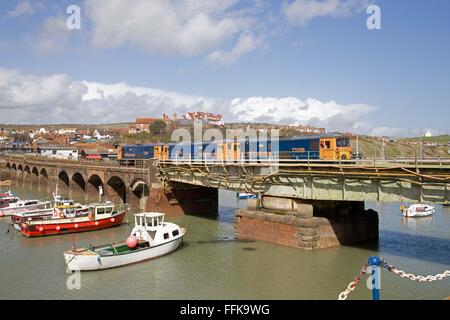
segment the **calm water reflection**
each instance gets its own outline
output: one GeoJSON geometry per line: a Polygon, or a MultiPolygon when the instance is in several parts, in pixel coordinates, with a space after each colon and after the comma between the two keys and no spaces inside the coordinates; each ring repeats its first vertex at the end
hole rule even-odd
{"type": "MultiPolygon", "coordinates": [[[[370,255],[382,255],[392,263],[409,272],[417,274],[433,274],[450,268],[450,208],[438,206],[434,217],[406,219],[401,216],[398,204],[384,204],[368,203],[367,205],[380,213],[380,239],[377,245],[346,246],[318,251],[305,252],[257,241],[238,240],[234,238],[233,220],[235,208],[245,206],[245,202],[237,200],[233,192],[220,192],[220,213],[216,216],[187,216],[168,220],[188,225],[188,230],[183,247],[170,255],[148,262],[120,268],[81,274],[81,290],[68,290],[65,283],[69,275],[65,273],[62,252],[75,242],[77,246],[114,242],[128,236],[133,225],[124,225],[111,229],[81,234],[29,239],[6,232],[8,226],[6,218],[0,219],[0,299],[35,299],[39,298],[64,299],[239,299],[335,299],[353,278],[370,255]]],[[[450,295],[450,279],[434,283],[414,283],[383,271],[381,295],[383,299],[441,299],[450,295]]],[[[24,198],[50,198],[46,191],[37,191],[27,186],[10,188],[24,198]]],[[[353,299],[371,299],[371,294],[363,282],[349,298],[353,299]]]]}

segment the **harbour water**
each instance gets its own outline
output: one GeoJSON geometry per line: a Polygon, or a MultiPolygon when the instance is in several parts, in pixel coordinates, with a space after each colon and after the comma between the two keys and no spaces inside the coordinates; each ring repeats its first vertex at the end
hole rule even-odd
{"type": "MultiPolygon", "coordinates": [[[[211,216],[192,215],[165,219],[180,224],[187,224],[187,233],[183,246],[169,255],[150,261],[115,269],[82,273],[80,277],[80,289],[68,289],[67,282],[71,275],[66,273],[62,252],[74,245],[81,246],[116,242],[127,237],[132,227],[132,213],[129,214],[130,225],[124,224],[115,228],[78,234],[29,239],[8,230],[8,218],[0,218],[0,299],[335,299],[359,271],[370,255],[380,255],[399,268],[411,273],[424,275],[433,274],[450,269],[450,207],[436,206],[436,212],[432,217],[404,219],[399,210],[400,204],[367,203],[366,206],[379,212],[380,234],[378,244],[345,246],[315,251],[304,251],[257,241],[235,240],[233,223],[235,209],[245,206],[246,200],[238,200],[234,192],[220,191],[219,214],[211,216]]],[[[429,283],[420,283],[405,279],[383,270],[381,280],[381,299],[441,299],[450,296],[450,279],[429,283]]],[[[28,186],[13,186],[10,190],[24,198],[50,198],[48,192],[36,190],[28,186]]],[[[365,278],[348,299],[371,299],[371,291],[366,288],[365,278]]]]}

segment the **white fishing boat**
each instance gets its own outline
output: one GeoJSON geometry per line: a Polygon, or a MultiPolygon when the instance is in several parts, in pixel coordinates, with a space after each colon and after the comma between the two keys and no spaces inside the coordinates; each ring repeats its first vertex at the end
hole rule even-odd
{"type": "Polygon", "coordinates": [[[11,203],[7,206],[0,209],[0,217],[13,215],[13,214],[36,210],[50,209],[54,206],[53,205],[51,201],[31,200],[19,200],[19,201],[12,203],[11,203]]]}
{"type": "Polygon", "coordinates": [[[20,231],[20,228],[18,224],[27,221],[38,219],[44,219],[49,218],[53,216],[57,218],[63,215],[66,216],[70,216],[74,211],[79,212],[86,211],[89,206],[74,202],[73,200],[64,198],[58,194],[57,189],[56,192],[52,194],[53,196],[53,201],[51,206],[46,205],[46,206],[35,209],[21,210],[14,212],[10,214],[12,222],[15,224],[16,229],[20,231]]]}
{"type": "Polygon", "coordinates": [[[96,246],[90,246],[87,248],[72,249],[64,252],[64,258],[68,271],[80,271],[97,270],[117,267],[152,259],[165,255],[177,249],[182,241],[183,237],[186,233],[186,229],[173,223],[164,222],[164,213],[148,212],[135,214],[135,225],[129,237],[124,241],[119,243],[96,246]]]}
{"type": "Polygon", "coordinates": [[[431,205],[427,204],[413,204],[408,207],[404,206],[401,206],[400,209],[404,217],[422,217],[429,216],[433,214],[435,210],[435,207],[431,205]]]}
{"type": "Polygon", "coordinates": [[[0,208],[4,208],[9,206],[14,203],[15,203],[21,199],[17,197],[12,194],[11,191],[9,191],[5,193],[0,193],[0,208]]]}

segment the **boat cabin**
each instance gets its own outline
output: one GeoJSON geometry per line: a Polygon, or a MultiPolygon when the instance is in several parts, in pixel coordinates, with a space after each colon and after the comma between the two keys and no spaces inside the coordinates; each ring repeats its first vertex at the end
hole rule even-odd
{"type": "Polygon", "coordinates": [[[95,219],[101,219],[110,217],[115,212],[114,209],[114,204],[110,202],[106,202],[108,203],[101,203],[91,204],[89,207],[89,211],[93,213],[95,219]]]}
{"type": "Polygon", "coordinates": [[[164,222],[164,213],[154,212],[145,212],[141,213],[135,214],[135,226],[131,234],[135,236],[140,241],[148,241],[151,246],[162,243],[169,242],[177,238],[180,234],[180,230],[178,226],[172,223],[168,223],[164,222]]]}
{"type": "Polygon", "coordinates": [[[158,227],[163,225],[164,223],[164,214],[160,213],[152,212],[147,212],[143,213],[135,214],[135,227],[139,226],[144,228],[145,230],[149,231],[153,231],[157,230],[158,227]]]}
{"type": "Polygon", "coordinates": [[[19,207],[31,206],[32,205],[37,205],[41,203],[39,200],[26,200],[19,202],[18,200],[17,205],[19,207]]]}

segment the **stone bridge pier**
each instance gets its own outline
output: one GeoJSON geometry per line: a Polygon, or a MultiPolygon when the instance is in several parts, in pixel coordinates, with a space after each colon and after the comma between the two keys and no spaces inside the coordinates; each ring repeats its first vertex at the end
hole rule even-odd
{"type": "Polygon", "coordinates": [[[159,211],[175,215],[191,214],[196,215],[202,215],[217,214],[218,210],[218,189],[191,185],[180,183],[169,183],[166,187],[159,185],[154,185],[151,190],[148,203],[148,209],[152,211],[159,211]]]}
{"type": "Polygon", "coordinates": [[[306,250],[320,249],[361,242],[378,240],[378,213],[372,210],[365,210],[364,201],[304,200],[300,199],[266,196],[262,196],[261,199],[249,199],[247,209],[238,209],[235,216],[235,232],[237,237],[255,239],[306,250]]]}

